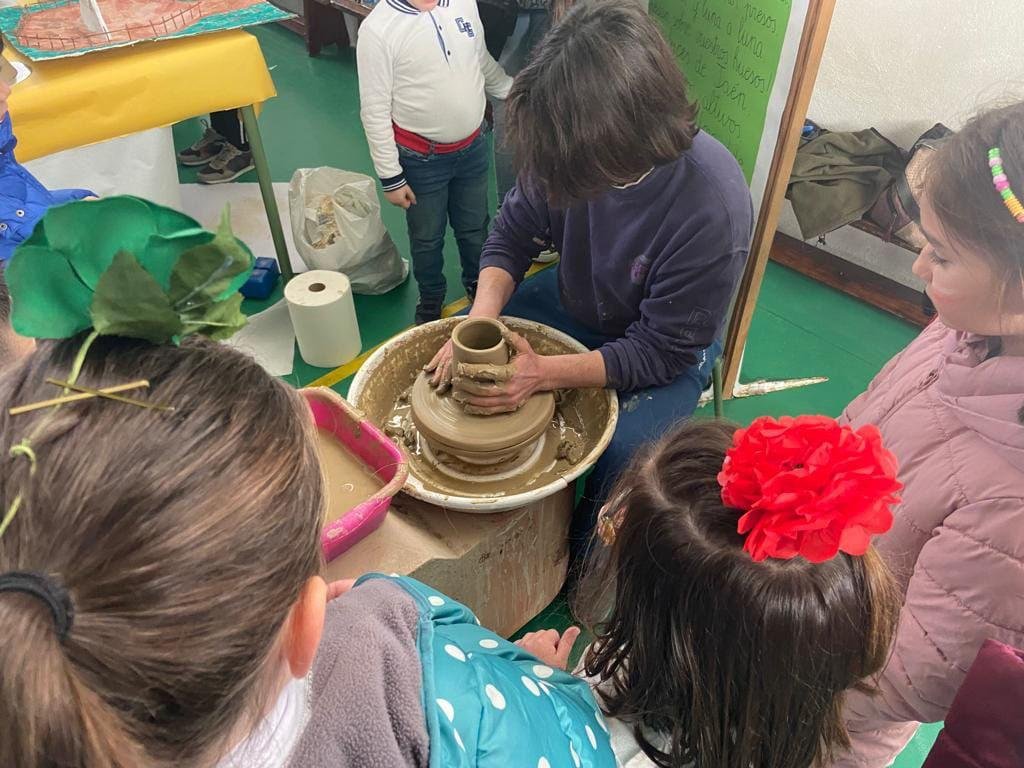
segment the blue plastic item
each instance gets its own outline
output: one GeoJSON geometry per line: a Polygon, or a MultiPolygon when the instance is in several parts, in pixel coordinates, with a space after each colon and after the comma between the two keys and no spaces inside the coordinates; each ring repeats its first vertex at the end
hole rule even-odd
{"type": "MultiPolygon", "coordinates": [[[[274,261],[274,271],[260,268],[255,268],[240,290],[243,296],[249,299],[264,300],[270,297],[274,290],[279,278],[279,272],[274,261]]],[[[257,264],[261,261],[267,261],[264,259],[258,259],[257,264]]]]}
{"type": "Polygon", "coordinates": [[[265,270],[275,276],[275,277],[280,275],[279,265],[276,259],[268,257],[255,258],[254,270],[265,270]]]}

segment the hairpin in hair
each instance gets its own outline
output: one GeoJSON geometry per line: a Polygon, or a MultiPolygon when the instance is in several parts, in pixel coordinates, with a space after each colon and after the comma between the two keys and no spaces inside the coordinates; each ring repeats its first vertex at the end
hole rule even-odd
{"type": "Polygon", "coordinates": [[[606,503],[599,511],[596,530],[598,535],[602,542],[606,547],[611,547],[614,543],[624,517],[625,510],[621,507],[613,508],[606,503]]]}
{"type": "Polygon", "coordinates": [[[76,394],[67,394],[53,398],[28,404],[13,407],[9,409],[9,414],[13,416],[70,403],[98,397],[153,410],[168,411],[175,410],[172,406],[156,404],[120,395],[118,393],[139,389],[147,389],[150,385],[147,380],[139,380],[123,384],[95,389],[64,381],[48,378],[47,383],[60,387],[76,394]]]}
{"type": "Polygon", "coordinates": [[[1010,187],[1009,181],[1002,164],[1001,151],[999,147],[992,147],[988,154],[990,167],[995,188],[1000,195],[1005,205],[1017,222],[1024,224],[1024,206],[1010,187]]]}
{"type": "Polygon", "coordinates": [[[836,556],[841,551],[851,555],[865,555],[873,536],[889,530],[893,521],[891,506],[899,502],[896,458],[883,446],[880,433],[873,425],[855,430],[823,415],[779,418],[761,417],[748,427],[737,431],[718,478],[725,505],[743,511],[736,530],[745,537],[744,548],[756,562],[768,558],[789,559],[800,555],[812,562],[823,562],[836,556]]]}
{"type": "Polygon", "coordinates": [[[622,525],[626,511],[624,505],[628,490],[622,490],[600,508],[597,518],[596,533],[605,546],[610,547],[614,544],[619,530],[622,525]]]}

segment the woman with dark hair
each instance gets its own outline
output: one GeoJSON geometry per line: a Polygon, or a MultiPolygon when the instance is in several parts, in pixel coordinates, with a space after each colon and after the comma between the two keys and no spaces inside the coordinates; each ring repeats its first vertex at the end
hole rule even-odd
{"type": "MultiPolygon", "coordinates": [[[[589,479],[588,499],[602,499],[606,486],[640,443],[657,438],[668,426],[693,412],[719,351],[719,333],[748,252],[752,220],[750,192],[736,160],[723,145],[695,126],[696,106],[688,100],[685,80],[659,27],[639,5],[627,2],[589,1],[575,5],[547,35],[515,82],[508,99],[509,140],[519,167],[519,181],[506,200],[482,253],[479,286],[470,316],[516,315],[558,327],[593,350],[577,355],[539,356],[519,338],[514,377],[500,385],[460,381],[474,407],[494,412],[514,410],[537,391],[606,386],[630,394],[611,445],[589,479]],[[551,243],[562,256],[558,267],[522,283],[530,262],[551,243]]],[[[449,345],[432,362],[435,386],[446,386],[451,379],[449,345]]]]}
{"type": "MultiPolygon", "coordinates": [[[[528,64],[537,45],[552,25],[559,23],[574,3],[574,0],[517,0],[479,0],[481,18],[485,27],[488,49],[506,72],[514,77],[528,64]],[[500,15],[495,6],[518,6],[518,14],[500,15]]],[[[495,99],[493,105],[495,172],[499,207],[516,182],[516,168],[512,149],[507,139],[506,104],[505,100],[495,99]]],[[[545,253],[535,260],[546,263],[558,257],[552,254],[545,253]]],[[[649,0],[625,0],[638,4],[647,11],[649,0]]]]}

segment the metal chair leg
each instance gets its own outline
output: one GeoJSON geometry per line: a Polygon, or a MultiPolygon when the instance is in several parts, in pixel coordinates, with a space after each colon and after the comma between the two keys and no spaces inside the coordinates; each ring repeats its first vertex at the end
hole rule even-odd
{"type": "Polygon", "coordinates": [[[719,419],[723,417],[724,410],[723,393],[723,382],[722,378],[723,374],[722,358],[720,357],[714,362],[712,379],[713,383],[713,396],[715,417],[719,419]]]}
{"type": "Polygon", "coordinates": [[[295,275],[288,252],[279,211],[274,193],[271,175],[254,108],[250,105],[240,109],[247,139],[249,143],[267,216],[277,258],[284,282],[286,283],[295,275]]]}

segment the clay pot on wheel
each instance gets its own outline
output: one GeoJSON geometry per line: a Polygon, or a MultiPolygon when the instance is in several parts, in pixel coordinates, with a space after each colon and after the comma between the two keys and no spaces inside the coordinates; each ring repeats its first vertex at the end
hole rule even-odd
{"type": "Polygon", "coordinates": [[[496,320],[485,318],[468,318],[459,323],[451,333],[453,370],[457,371],[460,364],[486,364],[499,366],[506,365],[510,359],[510,352],[505,337],[506,329],[504,325],[496,320]]]}
{"type": "MultiPolygon", "coordinates": [[[[429,385],[429,376],[420,373],[411,391],[411,417],[420,433],[426,440],[433,455],[445,454],[471,466],[493,466],[537,454],[535,448],[553,417],[555,409],[554,396],[549,392],[536,393],[517,411],[486,416],[467,414],[461,405],[449,396],[438,395],[436,390],[429,385]]],[[[504,325],[496,320],[484,318],[469,318],[458,323],[452,332],[452,366],[456,375],[460,364],[488,365],[498,367],[507,365],[511,358],[504,325]]]]}

